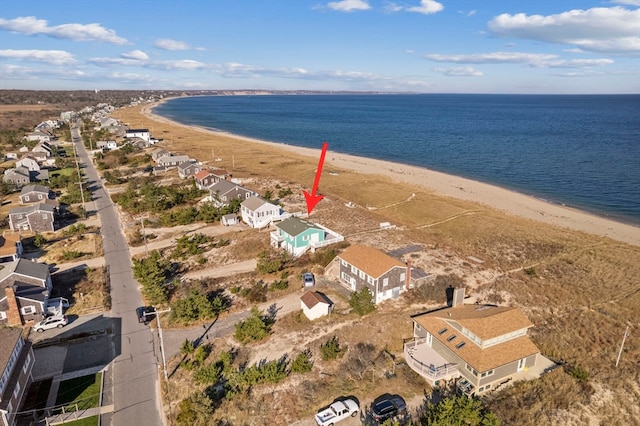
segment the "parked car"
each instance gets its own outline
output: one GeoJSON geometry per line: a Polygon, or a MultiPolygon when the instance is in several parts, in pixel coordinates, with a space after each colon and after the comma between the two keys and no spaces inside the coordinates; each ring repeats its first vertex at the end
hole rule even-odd
{"type": "Polygon", "coordinates": [[[331,426],[340,421],[345,419],[350,416],[355,417],[359,411],[359,405],[353,398],[345,398],[343,399],[339,399],[335,401],[330,405],[318,411],[314,418],[318,426],[331,426]]]}
{"type": "Polygon", "coordinates": [[[303,287],[305,288],[307,287],[311,287],[315,286],[315,278],[313,273],[308,272],[303,274],[303,287]]]}
{"type": "Polygon", "coordinates": [[[155,308],[151,306],[143,306],[136,308],[136,312],[139,324],[140,323],[144,323],[146,326],[155,316],[155,308]]]}
{"type": "Polygon", "coordinates": [[[36,324],[33,329],[38,332],[43,332],[48,329],[55,328],[61,328],[68,324],[68,320],[66,316],[49,316],[36,324]]]}
{"type": "Polygon", "coordinates": [[[383,422],[389,419],[391,419],[397,416],[406,414],[406,404],[404,399],[399,395],[392,395],[387,393],[380,396],[375,399],[372,405],[372,411],[373,417],[376,422],[383,422]]]}

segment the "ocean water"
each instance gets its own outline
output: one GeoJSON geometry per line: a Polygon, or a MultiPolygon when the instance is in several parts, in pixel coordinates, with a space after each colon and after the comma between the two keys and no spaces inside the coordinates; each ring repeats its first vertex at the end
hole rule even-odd
{"type": "Polygon", "coordinates": [[[182,123],[221,130],[258,139],[320,149],[324,141],[329,142],[329,150],[423,167],[498,185],[545,200],[578,208],[640,226],[640,95],[481,95],[427,94],[423,95],[331,95],[209,96],[172,99],[154,108],[154,113],[182,123]]]}

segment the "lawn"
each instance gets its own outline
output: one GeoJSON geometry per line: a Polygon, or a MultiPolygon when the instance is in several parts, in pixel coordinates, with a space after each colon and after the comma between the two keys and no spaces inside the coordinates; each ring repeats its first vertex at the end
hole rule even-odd
{"type": "Polygon", "coordinates": [[[73,173],[77,173],[77,169],[72,167],[68,167],[63,169],[58,169],[50,172],[50,177],[61,175],[69,176],[73,174],[73,173]]]}
{"type": "Polygon", "coordinates": [[[78,404],[78,409],[85,409],[94,407],[98,407],[100,394],[101,373],[96,373],[98,374],[85,376],[63,381],[60,385],[56,402],[56,405],[66,405],[65,411],[70,411],[75,410],[75,404],[78,404]]]}
{"type": "Polygon", "coordinates": [[[65,426],[98,426],[99,422],[98,416],[90,416],[92,417],[88,417],[73,421],[65,422],[65,426]]]}

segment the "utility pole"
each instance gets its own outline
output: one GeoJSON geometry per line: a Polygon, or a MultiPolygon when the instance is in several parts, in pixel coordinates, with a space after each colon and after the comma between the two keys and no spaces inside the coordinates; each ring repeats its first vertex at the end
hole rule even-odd
{"type": "MultiPolygon", "coordinates": [[[[168,375],[166,365],[166,361],[163,343],[162,330],[161,325],[160,318],[159,314],[169,312],[172,310],[170,308],[165,310],[157,311],[154,306],[153,312],[156,316],[158,326],[160,346],[163,365],[163,371],[165,379],[168,383],[168,375]]],[[[145,311],[144,316],[146,317],[147,313],[145,311]]]]}
{"type": "Polygon", "coordinates": [[[141,223],[143,237],[145,245],[145,252],[147,257],[149,254],[147,242],[146,233],[144,225],[144,219],[146,219],[149,217],[147,216],[140,216],[139,219],[141,223]]]}
{"type": "Polygon", "coordinates": [[[620,348],[616,362],[615,366],[618,367],[618,366],[623,349],[625,342],[626,338],[628,335],[629,326],[627,325],[620,348]]]}
{"type": "Polygon", "coordinates": [[[82,179],[79,164],[77,151],[75,143],[74,144],[74,155],[76,162],[78,176],[79,180],[78,184],[80,185],[80,193],[81,195],[83,214],[85,220],[87,217],[85,206],[84,191],[83,192],[82,179]]]}

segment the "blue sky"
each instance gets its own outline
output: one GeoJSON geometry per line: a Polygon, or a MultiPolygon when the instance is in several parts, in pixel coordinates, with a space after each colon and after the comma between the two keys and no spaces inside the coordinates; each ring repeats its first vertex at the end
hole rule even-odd
{"type": "Polygon", "coordinates": [[[255,0],[167,1],[157,0],[63,1],[54,2],[6,0],[0,3],[0,89],[230,89],[397,91],[433,93],[640,93],[640,0],[572,1],[521,0],[517,1],[351,0],[317,1],[295,0],[255,0]]]}

